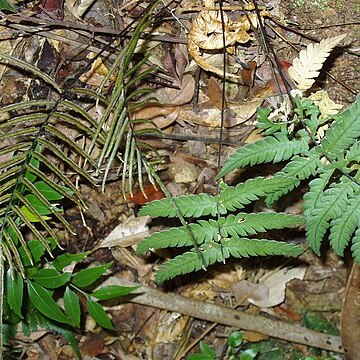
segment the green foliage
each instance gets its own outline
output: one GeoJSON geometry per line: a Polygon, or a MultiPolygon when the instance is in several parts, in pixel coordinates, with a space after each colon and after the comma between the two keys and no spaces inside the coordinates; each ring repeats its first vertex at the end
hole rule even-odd
{"type": "MultiPolygon", "coordinates": [[[[355,103],[345,111],[327,120],[328,128],[320,142],[314,144],[314,139],[319,138],[320,128],[326,123],[323,119],[319,120],[320,110],[311,100],[296,98],[296,116],[292,122],[278,126],[270,126],[271,120],[267,124],[265,120],[272,111],[259,110],[261,128],[267,129],[265,138],[239,148],[226,162],[218,175],[218,179],[239,167],[272,162],[287,162],[280,171],[268,178],[260,177],[253,178],[233,186],[221,185],[218,195],[201,194],[177,197],[173,199],[183,216],[193,218],[193,223],[152,234],[139,243],[137,252],[141,253],[148,250],[172,247],[193,246],[192,238],[199,247],[201,257],[197,256],[196,251],[192,249],[166,262],[157,270],[156,281],[161,282],[179,275],[199,270],[214,263],[223,261],[231,256],[238,258],[253,256],[280,255],[297,256],[303,251],[297,246],[272,240],[247,238],[268,230],[299,226],[305,221],[302,217],[288,214],[271,212],[252,214],[241,213],[229,214],[263,197],[268,206],[299,186],[302,180],[310,180],[309,190],[304,197],[304,210],[307,240],[315,253],[320,254],[320,249],[327,232],[330,231],[330,243],[336,254],[343,255],[344,250],[352,238],[352,249],[355,260],[360,262],[360,238],[359,223],[360,196],[359,176],[360,148],[359,144],[360,130],[360,96],[355,103]],[[307,132],[302,129],[300,125],[305,125],[307,132]],[[290,127],[298,130],[290,131],[290,127]]],[[[145,204],[140,211],[141,215],[176,217],[176,212],[170,198],[145,204]]]]}
{"type": "Polygon", "coordinates": [[[6,11],[15,12],[15,10],[12,5],[11,5],[5,0],[0,0],[0,10],[2,11],[6,11]]]}
{"type": "Polygon", "coordinates": [[[333,324],[327,320],[320,316],[311,314],[306,314],[304,317],[304,324],[307,328],[312,330],[321,332],[332,335],[339,335],[339,332],[333,324]]]}
{"type": "Polygon", "coordinates": [[[89,313],[96,323],[105,328],[111,330],[115,330],[108,316],[102,306],[98,303],[89,299],[87,301],[87,305],[89,313]]]}
{"type": "Polygon", "coordinates": [[[81,328],[81,317],[80,298],[84,297],[87,301],[89,314],[99,325],[111,330],[115,330],[101,304],[92,299],[96,298],[100,301],[119,297],[131,293],[137,287],[107,286],[92,291],[88,288],[109,269],[112,263],[85,269],[71,273],[62,266],[70,261],[76,263],[84,258],[88,254],[68,254],[59,261],[60,257],[48,263],[47,268],[41,268],[41,255],[46,252],[41,242],[32,242],[29,248],[41,254],[34,263],[25,263],[25,282],[19,272],[8,269],[5,281],[4,308],[4,320],[9,336],[11,331],[18,323],[22,323],[24,329],[31,331],[38,325],[53,329],[62,334],[72,345],[77,352],[78,352],[71,328],[81,328]],[[59,298],[63,298],[63,307],[58,304],[59,298]],[[81,289],[86,288],[87,292],[81,289]],[[42,246],[42,251],[38,250],[42,246]]]}
{"type": "Polygon", "coordinates": [[[274,163],[290,159],[294,155],[306,152],[308,148],[308,140],[306,137],[298,139],[289,139],[287,135],[282,133],[274,133],[274,136],[269,136],[254,143],[251,143],[239,148],[228,160],[219,173],[217,178],[220,178],[234,169],[244,167],[249,165],[252,166],[256,164],[273,162],[274,163]]]}
{"type": "Polygon", "coordinates": [[[106,272],[106,270],[110,268],[113,262],[108,263],[108,264],[100,266],[90,268],[79,271],[73,278],[72,283],[77,287],[81,288],[85,288],[89,286],[95,282],[97,280],[106,272]]]}
{"type": "MultiPolygon", "coordinates": [[[[0,299],[4,302],[0,309],[0,327],[5,330],[0,334],[0,345],[4,336],[6,341],[15,335],[17,326],[21,323],[26,334],[36,329],[38,325],[61,333],[72,345],[78,358],[80,356],[72,330],[81,326],[80,298],[86,298],[89,313],[99,325],[113,331],[113,327],[101,304],[102,300],[112,299],[129,293],[135,289],[131,287],[109,286],[94,291],[95,284],[110,267],[112,263],[82,269],[79,264],[90,252],[75,254],[61,253],[61,238],[64,230],[72,234],[71,227],[64,216],[62,204],[71,203],[85,209],[85,203],[78,189],[78,181],[93,184],[102,183],[103,188],[111,169],[118,166],[123,185],[121,191],[124,196],[127,191],[132,192],[134,175],[142,188],[142,175],[150,171],[150,167],[139,148],[134,128],[129,116],[130,104],[148,90],[137,90],[139,84],[152,69],[142,70],[146,57],[141,61],[133,62],[133,56],[141,31],[152,22],[158,1],[153,1],[132,28],[133,36],[122,48],[104,81],[97,90],[63,88],[50,76],[40,71],[37,67],[11,55],[0,53],[0,60],[29,73],[50,90],[46,100],[30,100],[3,106],[0,110],[0,227],[1,273],[6,274],[4,289],[0,289],[0,299]],[[91,116],[85,109],[91,101],[93,105],[101,103],[105,110],[100,120],[91,116]],[[103,94],[108,93],[104,86],[108,82],[114,82],[109,100],[103,94]],[[127,142],[123,154],[120,149],[123,140],[127,142]]],[[[12,11],[12,7],[5,0],[0,3],[1,10],[12,11]]]]}
{"type": "MultiPolygon", "coordinates": [[[[259,351],[257,345],[255,344],[246,350],[242,349],[244,344],[242,332],[238,331],[234,331],[228,336],[227,343],[228,347],[226,353],[226,357],[230,360],[251,360],[255,359],[259,351]]],[[[201,340],[200,347],[201,353],[197,353],[189,355],[186,360],[216,360],[216,353],[212,348],[202,341],[201,340]]]]}
{"type": "Polygon", "coordinates": [[[202,341],[200,341],[200,347],[201,353],[189,355],[186,359],[189,360],[215,360],[216,356],[216,354],[214,350],[212,348],[202,341]]]}

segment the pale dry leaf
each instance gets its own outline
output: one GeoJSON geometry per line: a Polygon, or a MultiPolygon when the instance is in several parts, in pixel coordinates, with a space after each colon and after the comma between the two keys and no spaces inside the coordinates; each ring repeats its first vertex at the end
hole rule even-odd
{"type": "Polygon", "coordinates": [[[158,344],[160,343],[164,344],[168,343],[172,343],[182,338],[186,328],[188,321],[187,317],[177,313],[171,312],[173,313],[168,313],[163,317],[158,325],[158,330],[155,338],[154,343],[158,344]]]}
{"type": "Polygon", "coordinates": [[[141,216],[139,217],[130,217],[127,221],[116,226],[106,238],[100,241],[96,248],[109,248],[117,246],[118,247],[126,247],[131,246],[137,243],[146,236],[149,235],[149,229],[147,224],[150,220],[150,216],[141,216]]]}
{"type": "Polygon", "coordinates": [[[229,108],[234,111],[237,115],[233,119],[229,119],[228,124],[225,124],[225,127],[232,127],[243,123],[250,119],[256,112],[257,108],[262,104],[263,100],[262,98],[255,98],[251,100],[243,103],[236,102],[229,102],[229,108]]]}
{"type": "Polygon", "coordinates": [[[80,81],[89,85],[96,86],[97,86],[102,82],[103,78],[107,75],[108,71],[107,67],[105,66],[100,58],[97,58],[93,63],[90,70],[82,74],[79,79],[80,81]]]}
{"type": "Polygon", "coordinates": [[[244,300],[245,300],[251,297],[254,301],[263,299],[269,297],[269,290],[267,286],[263,284],[254,284],[247,280],[242,280],[231,286],[231,291],[237,303],[242,304],[244,300]]]}
{"type": "Polygon", "coordinates": [[[162,87],[156,90],[155,92],[150,94],[149,97],[157,99],[161,104],[165,104],[174,106],[179,105],[183,105],[189,103],[193,97],[195,89],[195,80],[193,76],[187,73],[183,78],[179,89],[170,88],[162,87]]]}
{"type": "Polygon", "coordinates": [[[322,40],[319,44],[309,44],[305,50],[303,50],[299,53],[299,57],[294,59],[293,64],[288,70],[288,74],[295,83],[298,90],[305,91],[311,88],[315,81],[314,79],[318,77],[320,70],[332,49],[343,39],[345,38],[346,34],[341,35],[322,40]]]}
{"type": "MultiPolygon", "coordinates": [[[[212,127],[221,127],[221,110],[219,109],[209,102],[198,105],[199,110],[196,114],[193,110],[191,106],[184,106],[180,108],[179,118],[187,122],[212,127]]],[[[250,119],[255,114],[257,107],[261,105],[264,99],[255,99],[251,101],[243,103],[229,103],[227,113],[225,114],[224,127],[226,128],[230,128],[243,123],[250,119]]]]}
{"type": "Polygon", "coordinates": [[[263,285],[267,286],[269,290],[268,296],[267,296],[262,299],[255,299],[251,296],[248,297],[249,302],[257,306],[262,308],[271,307],[281,304],[285,299],[286,283],[294,279],[299,279],[301,280],[305,277],[306,267],[296,267],[294,268],[284,268],[270,274],[265,275],[259,282],[263,285]]]}
{"type": "Polygon", "coordinates": [[[78,20],[82,21],[81,17],[78,12],[78,9],[77,0],[65,0],[65,3],[67,8],[72,15],[78,20]]]}
{"type": "Polygon", "coordinates": [[[91,7],[96,0],[81,0],[77,9],[77,12],[80,17],[84,17],[83,16],[87,10],[91,7]]]}
{"type": "Polygon", "coordinates": [[[247,144],[255,142],[264,138],[264,136],[261,132],[261,129],[255,128],[246,138],[244,141],[245,144],[247,144]]]}
{"type": "Polygon", "coordinates": [[[310,99],[314,101],[314,102],[319,108],[321,114],[320,117],[320,121],[336,114],[344,107],[340,104],[336,104],[333,100],[330,99],[328,94],[325,90],[321,90],[314,93],[309,96],[310,99]]]}
{"type": "Polygon", "coordinates": [[[181,158],[177,156],[170,158],[170,163],[168,172],[171,178],[177,183],[189,183],[193,182],[197,180],[199,175],[199,171],[195,165],[185,161],[181,158]]]}

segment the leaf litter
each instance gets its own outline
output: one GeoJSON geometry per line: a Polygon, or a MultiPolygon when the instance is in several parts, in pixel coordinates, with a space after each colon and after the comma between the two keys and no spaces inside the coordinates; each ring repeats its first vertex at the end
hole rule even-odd
{"type": "MultiPolygon", "coordinates": [[[[151,120],[149,125],[168,134],[158,146],[164,159],[161,175],[169,188],[181,185],[182,193],[206,190],[215,194],[215,183],[210,183],[204,175],[199,183],[199,174],[207,168],[215,169],[218,144],[208,139],[218,139],[222,106],[223,29],[227,56],[225,94],[225,137],[239,144],[255,136],[254,126],[257,107],[274,99],[278,91],[254,31],[258,25],[253,12],[247,18],[240,8],[225,14],[223,28],[217,2],[206,0],[202,3],[183,2],[173,7],[168,18],[152,34],[176,39],[173,43],[142,40],[136,52],[140,55],[146,46],[152,53],[145,67],[155,65],[161,69],[159,76],[161,85],[152,85],[155,91],[147,96],[152,102],[131,114],[133,120],[151,120]],[[181,165],[186,163],[177,153],[184,153],[192,157],[190,176],[181,178],[181,165]],[[189,150],[194,143],[205,139],[205,143],[194,156],[189,150]],[[255,63],[251,74],[246,74],[243,64],[255,63]],[[177,134],[184,135],[184,140],[178,141],[177,134]],[[197,76],[199,67],[204,70],[197,76]],[[197,12],[190,10],[197,7],[197,12]]],[[[339,310],[339,296],[345,289],[343,265],[339,259],[331,258],[322,263],[317,259],[304,259],[305,263],[318,264],[306,267],[295,267],[296,274],[291,275],[283,263],[272,285],[264,279],[271,279],[271,264],[229,264],[190,281],[180,282],[172,291],[203,301],[215,301],[231,308],[233,295],[238,302],[244,293],[231,293],[228,289],[236,289],[237,284],[245,281],[249,289],[267,287],[257,298],[245,297],[253,305],[242,306],[240,310],[258,312],[264,307],[272,308],[279,304],[290,311],[301,313],[303,305],[310,311],[322,312],[339,310]],[[332,280],[335,275],[332,269],[340,267],[339,282],[332,280]],[[328,291],[324,300],[324,292],[316,292],[319,285],[328,291]],[[298,278],[286,286],[287,281],[298,278]]],[[[121,330],[119,339],[109,341],[97,325],[86,319],[85,333],[80,341],[84,354],[92,356],[106,355],[112,358],[118,354],[135,355],[139,358],[157,358],[172,359],[179,358],[180,349],[191,340],[201,338],[206,323],[181,315],[131,304],[110,306],[113,321],[121,330]]],[[[113,255],[118,261],[117,272],[109,277],[116,283],[116,276],[132,281],[144,281],[152,284],[152,263],[146,259],[136,258],[132,249],[140,237],[156,226],[171,226],[171,224],[148,225],[149,219],[134,218],[140,205],[146,203],[151,197],[132,202],[130,197],[124,201],[114,185],[104,194],[87,189],[87,196],[92,208],[85,214],[86,221],[72,220],[77,227],[88,227],[91,231],[90,240],[84,243],[84,236],[67,240],[77,242],[71,247],[84,250],[114,247],[112,256],[106,249],[98,250],[94,255],[105,261],[111,261],[113,255]]],[[[59,82],[65,81],[94,56],[94,52],[87,50],[89,38],[70,29],[72,24],[85,25],[115,29],[114,25],[124,28],[136,18],[145,4],[126,1],[116,8],[101,0],[78,2],[66,0],[66,8],[60,3],[54,8],[33,9],[51,24],[56,19],[62,19],[69,25],[67,30],[50,31],[45,34],[52,49],[63,56],[61,64],[56,57],[49,57],[41,43],[20,38],[21,46],[8,40],[0,41],[4,50],[25,56],[32,62],[48,61],[47,67],[54,68],[59,67],[55,76],[59,82]],[[59,36],[58,44],[51,38],[59,36]]],[[[323,41],[301,52],[299,59],[290,68],[285,64],[284,69],[302,92],[308,90],[313,84],[314,75],[318,68],[308,66],[316,49],[326,52],[344,37],[344,32],[331,34],[331,28],[323,31],[323,41]],[[304,84],[297,80],[300,71],[309,71],[308,81],[304,84]]],[[[16,89],[4,95],[2,105],[13,102],[19,95],[32,91],[34,96],[41,96],[41,86],[35,91],[35,83],[1,63],[2,89],[11,83],[16,89]]],[[[335,113],[350,95],[336,95],[335,86],[339,94],[347,94],[342,87],[330,81],[323,86],[332,89],[333,96],[324,95],[320,90],[312,95],[314,101],[318,102],[323,116],[335,113]]],[[[92,63],[91,68],[80,77],[77,85],[92,88],[99,87],[112,61],[104,57],[92,63]]],[[[283,37],[289,37],[290,43],[274,38],[273,45],[280,59],[289,63],[297,56],[290,47],[291,42],[301,42],[293,33],[273,24],[275,30],[283,37]]],[[[285,7],[288,20],[298,20],[297,9],[286,1],[273,1],[266,9],[261,8],[261,15],[266,18],[279,15],[279,4],[285,7]]],[[[356,74],[343,68],[352,69],[354,59],[345,54],[345,60],[335,61],[335,76],[346,82],[348,75],[353,82],[356,74]]],[[[27,349],[28,358],[40,357],[50,349],[46,342],[55,343],[53,337],[27,349]]],[[[205,340],[219,350],[225,347],[224,339],[213,332],[205,340]]],[[[57,342],[57,355],[69,360],[73,355],[67,347],[57,342]]],[[[306,14],[314,25],[322,15],[314,10],[309,12],[309,6],[305,0],[306,14]]],[[[149,259],[155,256],[159,259],[168,257],[165,251],[149,255],[149,259]]],[[[229,333],[229,328],[219,325],[218,332],[229,333]]],[[[101,43],[107,43],[110,39],[105,36],[96,38],[101,43]]],[[[273,317],[285,318],[274,310],[273,317]]],[[[345,31],[353,36],[351,27],[345,31]]],[[[335,13],[342,10],[330,7],[335,13]]],[[[348,297],[354,296],[347,288],[348,297]]],[[[324,15],[321,21],[329,22],[324,15]]],[[[335,317],[336,325],[340,319],[335,317]]]]}

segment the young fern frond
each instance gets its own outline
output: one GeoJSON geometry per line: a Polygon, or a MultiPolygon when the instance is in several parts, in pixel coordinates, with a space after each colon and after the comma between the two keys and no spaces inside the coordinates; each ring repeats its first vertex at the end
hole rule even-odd
{"type": "Polygon", "coordinates": [[[359,227],[356,231],[352,240],[352,244],[351,249],[353,256],[354,260],[358,263],[360,263],[360,229],[359,227]]]}
{"type": "Polygon", "coordinates": [[[334,116],[334,122],[331,127],[327,130],[324,138],[321,142],[322,147],[325,154],[329,156],[333,160],[337,159],[343,156],[345,150],[346,150],[358,140],[360,136],[360,120],[359,122],[360,107],[359,96],[358,99],[354,104],[341,114],[334,116]]]}
{"type": "MultiPolygon", "coordinates": [[[[221,239],[221,243],[213,242],[206,243],[200,247],[204,262],[207,267],[217,262],[222,262],[231,256],[237,258],[247,258],[251,256],[282,255],[286,254],[290,256],[299,256],[303,251],[302,247],[272,240],[254,239],[234,237],[230,238],[221,239]]],[[[203,265],[193,249],[168,261],[159,267],[155,279],[159,284],[176,276],[200,270],[203,265]]]]}
{"type": "Polygon", "coordinates": [[[284,178],[285,177],[294,181],[288,185],[290,186],[281,189],[272,193],[266,197],[266,205],[269,206],[278,200],[281,196],[285,195],[300,185],[300,181],[309,178],[310,176],[314,176],[321,165],[321,161],[319,155],[313,151],[309,151],[309,156],[301,156],[295,155],[290,161],[281,171],[275,173],[274,177],[284,178]]]}
{"type": "Polygon", "coordinates": [[[251,143],[239,148],[235,153],[231,155],[219,173],[217,179],[222,177],[237,168],[241,168],[248,165],[252,166],[256,164],[263,163],[277,162],[286,160],[297,154],[305,153],[308,148],[308,139],[305,137],[298,140],[294,139],[290,140],[285,134],[277,133],[272,136],[267,137],[254,143],[251,143]]]}
{"type": "Polygon", "coordinates": [[[320,246],[326,231],[330,226],[329,221],[338,218],[345,210],[349,199],[352,196],[357,185],[352,182],[349,178],[343,176],[338,183],[332,183],[328,189],[321,193],[311,211],[307,215],[307,228],[306,232],[307,238],[314,252],[319,255],[320,253],[320,246]]]}
{"type": "MultiPolygon", "coordinates": [[[[221,217],[216,221],[212,219],[208,220],[200,220],[196,223],[192,223],[188,225],[198,245],[212,241],[217,241],[220,227],[220,235],[224,238],[231,236],[245,236],[252,235],[274,229],[281,229],[287,227],[295,227],[304,224],[304,218],[300,216],[278,213],[256,213],[254,214],[240,213],[236,215],[229,214],[226,218],[221,217]]],[[[154,233],[143,239],[137,248],[138,255],[150,249],[158,249],[170,247],[192,246],[192,241],[183,227],[178,227],[154,233]]]]}
{"type": "Polygon", "coordinates": [[[357,228],[359,227],[360,211],[360,191],[356,191],[349,199],[349,203],[347,206],[345,211],[333,220],[331,221],[330,226],[330,233],[329,237],[331,245],[334,250],[338,255],[343,256],[346,246],[348,246],[352,236],[357,228]]]}
{"type": "MultiPolygon", "coordinates": [[[[207,194],[198,194],[200,195],[180,196],[174,199],[181,212],[184,217],[197,217],[210,215],[214,216],[216,212],[217,197],[207,194]]],[[[172,218],[177,216],[176,212],[170,200],[165,198],[161,200],[156,200],[152,202],[148,203],[142,207],[139,214],[142,216],[148,215],[151,216],[164,217],[168,217],[172,218]]]]}
{"type": "MultiPolygon", "coordinates": [[[[253,201],[258,200],[259,198],[288,187],[293,183],[292,179],[287,177],[283,178],[274,177],[270,178],[256,177],[258,178],[250,179],[243,183],[239,183],[238,185],[234,186],[228,186],[225,190],[221,192],[219,199],[220,209],[224,208],[228,210],[233,211],[236,209],[242,209],[245,205],[249,204],[253,201]]],[[[223,212],[226,210],[222,210],[223,212]]]]}

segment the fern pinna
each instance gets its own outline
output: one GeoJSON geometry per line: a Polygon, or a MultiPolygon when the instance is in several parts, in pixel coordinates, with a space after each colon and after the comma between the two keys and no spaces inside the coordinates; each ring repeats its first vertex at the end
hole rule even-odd
{"type": "MultiPolygon", "coordinates": [[[[301,216],[277,213],[259,213],[255,214],[239,213],[217,218],[217,211],[224,215],[231,211],[241,209],[251,202],[281,186],[276,179],[255,178],[234,186],[227,186],[216,196],[205,194],[182,196],[174,199],[184,217],[198,218],[209,214],[215,219],[200,219],[196,222],[188,225],[191,232],[201,252],[202,258],[201,260],[193,249],[178,256],[162,265],[156,275],[156,281],[161,282],[179,275],[199,270],[214,263],[223,261],[231,256],[238,258],[265,255],[281,255],[296,256],[302,253],[302,247],[272,240],[249,238],[249,236],[272,229],[279,229],[301,225],[304,221],[301,216]]],[[[150,249],[156,249],[172,247],[191,246],[192,240],[183,226],[155,233],[144,239],[137,248],[137,252],[141,253],[150,249]]],[[[141,215],[176,217],[168,198],[149,203],[140,210],[141,215]]]]}
{"type": "Polygon", "coordinates": [[[283,168],[268,178],[257,177],[231,187],[222,183],[219,195],[200,194],[176,197],[173,201],[166,199],[146,204],[140,211],[140,215],[175,217],[174,201],[185,218],[197,218],[206,217],[184,227],[173,228],[150,235],[139,244],[137,252],[141,253],[151,249],[172,247],[191,246],[194,239],[202,254],[202,260],[193,249],[166,262],[157,270],[156,281],[161,282],[181,274],[192,272],[232,256],[237,258],[264,255],[278,255],[297,256],[303,252],[301,247],[273,240],[256,239],[256,234],[267,230],[294,227],[306,223],[307,240],[316,254],[320,254],[320,248],[328,229],[331,246],[337,254],[342,255],[351,238],[353,257],[360,263],[360,181],[358,172],[360,157],[360,111],[359,98],[349,109],[335,116],[340,106],[332,102],[325,92],[317,92],[306,98],[303,93],[310,89],[323,63],[331,50],[344,36],[324,40],[301,51],[299,59],[295,59],[289,73],[297,88],[292,102],[295,106],[293,113],[285,111],[291,99],[287,97],[279,109],[258,109],[258,127],[263,130],[264,137],[256,142],[240,147],[226,162],[217,177],[218,181],[233,170],[258,164],[287,162],[283,168]],[[245,205],[264,197],[267,207],[299,186],[302,180],[310,180],[308,193],[304,195],[304,217],[282,213],[269,212],[263,213],[243,213],[227,214],[243,209],[245,205]]]}

